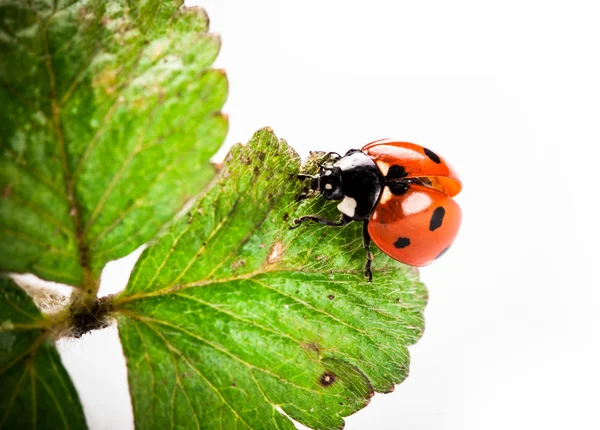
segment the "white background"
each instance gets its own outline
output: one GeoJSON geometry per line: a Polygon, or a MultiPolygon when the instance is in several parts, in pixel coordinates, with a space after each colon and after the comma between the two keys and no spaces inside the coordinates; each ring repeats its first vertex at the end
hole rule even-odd
{"type": "MultiPolygon", "coordinates": [[[[463,227],[453,249],[442,259],[421,271],[430,292],[425,336],[412,350],[411,376],[390,395],[376,395],[370,406],[347,419],[347,429],[470,429],[600,429],[600,277],[597,270],[600,245],[600,210],[598,184],[600,129],[600,15],[595,1],[355,1],[201,0],[211,16],[213,31],[221,33],[223,45],[216,66],[227,69],[231,94],[224,110],[231,116],[227,145],[248,140],[256,129],[269,125],[304,156],[312,149],[342,152],[386,136],[427,146],[451,161],[465,184],[457,199],[464,211],[463,227]]],[[[61,341],[61,353],[81,395],[91,429],[128,429],[133,425],[125,371],[115,328],[86,336],[82,341],[61,341]]],[[[104,275],[103,293],[113,292],[125,283],[133,257],[114,265],[104,275]]]]}

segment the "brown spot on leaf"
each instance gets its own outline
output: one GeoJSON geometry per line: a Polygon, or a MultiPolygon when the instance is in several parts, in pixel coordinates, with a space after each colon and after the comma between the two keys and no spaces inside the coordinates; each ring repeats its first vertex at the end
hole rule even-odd
{"type": "Polygon", "coordinates": [[[283,256],[284,247],[283,243],[279,241],[276,241],[271,248],[269,254],[267,258],[267,264],[272,264],[277,263],[280,259],[281,261],[282,254],[283,256]]]}
{"type": "Polygon", "coordinates": [[[236,271],[238,269],[246,265],[246,261],[243,259],[239,259],[232,263],[231,266],[232,270],[236,271]]]}
{"type": "Polygon", "coordinates": [[[335,298],[336,297],[332,294],[331,294],[327,296],[329,298],[327,299],[334,300],[335,298]]]}
{"type": "Polygon", "coordinates": [[[321,349],[319,345],[315,342],[311,342],[307,343],[301,344],[301,347],[304,349],[314,352],[318,355],[320,355],[321,349]]]}
{"type": "Polygon", "coordinates": [[[324,372],[319,379],[319,383],[323,386],[326,387],[331,385],[335,382],[336,378],[334,374],[330,372],[324,372]]]}

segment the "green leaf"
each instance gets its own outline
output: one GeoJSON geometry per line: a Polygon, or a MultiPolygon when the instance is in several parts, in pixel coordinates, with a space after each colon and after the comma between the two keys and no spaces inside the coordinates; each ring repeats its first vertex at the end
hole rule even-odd
{"type": "Polygon", "coordinates": [[[49,320],[43,317],[29,296],[10,279],[0,277],[0,428],[13,429],[24,429],[28,428],[47,429],[65,428],[74,429],[85,429],[86,425],[81,403],[69,376],[61,363],[59,355],[50,337],[48,327],[49,320]]]}
{"type": "Polygon", "coordinates": [[[375,251],[373,284],[365,281],[363,269],[365,261],[360,222],[338,229],[313,224],[289,231],[290,220],[302,214],[315,213],[334,218],[339,216],[334,203],[316,199],[299,204],[294,202],[303,185],[294,177],[301,165],[294,151],[269,130],[259,131],[247,146],[234,147],[220,179],[170,232],[144,251],[133,272],[127,288],[115,301],[120,333],[128,366],[136,428],[294,428],[284,413],[305,425],[321,429],[341,429],[344,417],[364,407],[374,392],[389,392],[408,375],[409,357],[407,346],[417,341],[423,332],[423,310],[428,296],[415,271],[375,251]]]}
{"type": "Polygon", "coordinates": [[[7,0],[0,3],[0,191],[0,271],[31,272],[45,279],[93,289],[97,287],[99,274],[106,262],[126,255],[150,239],[181,210],[185,203],[200,192],[214,174],[208,160],[223,142],[228,120],[219,112],[226,98],[227,82],[222,71],[208,69],[219,52],[220,40],[207,32],[209,20],[201,9],[180,8],[182,1],[136,0],[38,1],[7,0]]]}

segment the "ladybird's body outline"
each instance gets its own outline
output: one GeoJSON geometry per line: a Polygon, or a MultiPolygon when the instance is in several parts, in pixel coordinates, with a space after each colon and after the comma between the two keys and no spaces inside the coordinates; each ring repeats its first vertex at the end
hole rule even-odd
{"type": "Polygon", "coordinates": [[[338,209],[342,214],[340,221],[332,221],[318,216],[310,215],[295,219],[292,229],[309,220],[330,226],[342,226],[354,221],[363,221],[363,242],[367,255],[367,262],[365,266],[365,276],[372,280],[371,265],[373,257],[370,251],[371,240],[386,254],[403,263],[418,267],[427,265],[447,251],[457,234],[462,217],[460,207],[452,198],[461,191],[462,185],[452,167],[433,151],[412,143],[384,139],[369,143],[360,150],[350,150],[343,157],[335,153],[328,153],[318,175],[298,175],[302,179],[311,179],[310,192],[299,197],[306,198],[320,194],[328,200],[339,200],[338,209]]]}

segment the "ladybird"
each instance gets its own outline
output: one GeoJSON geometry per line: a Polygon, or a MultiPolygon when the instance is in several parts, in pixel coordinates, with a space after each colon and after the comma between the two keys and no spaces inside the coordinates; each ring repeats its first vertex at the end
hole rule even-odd
{"type": "Polygon", "coordinates": [[[315,215],[309,215],[294,219],[291,228],[296,228],[308,220],[329,226],[341,227],[353,221],[363,221],[363,243],[366,253],[365,277],[372,281],[371,265],[373,258],[370,248],[371,240],[385,253],[396,260],[405,264],[419,267],[427,265],[443,255],[453,243],[461,223],[461,208],[452,198],[461,191],[462,184],[454,171],[442,157],[429,149],[413,143],[394,141],[386,139],[369,143],[360,150],[351,149],[343,157],[336,153],[328,153],[317,175],[298,174],[300,180],[310,180],[308,191],[299,196],[299,200],[321,195],[328,200],[339,200],[338,209],[342,216],[337,222],[315,215]]]}

